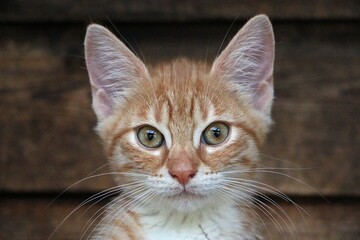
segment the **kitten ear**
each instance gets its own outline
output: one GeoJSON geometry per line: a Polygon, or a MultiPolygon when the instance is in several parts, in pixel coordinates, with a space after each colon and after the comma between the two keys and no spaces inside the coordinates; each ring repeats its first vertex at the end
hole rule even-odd
{"type": "Polygon", "coordinates": [[[99,120],[103,120],[108,116],[112,114],[117,104],[124,100],[129,89],[134,87],[134,83],[138,82],[141,79],[148,77],[148,72],[144,64],[118,39],[108,30],[100,25],[93,24],[88,26],[85,38],[85,55],[87,68],[89,75],[92,92],[92,100],[93,108],[99,120]]]}
{"type": "Polygon", "coordinates": [[[258,15],[249,20],[230,42],[225,49],[215,61],[211,70],[211,74],[216,75],[220,78],[230,82],[239,94],[248,96],[255,108],[269,116],[270,116],[271,108],[273,97],[273,75],[274,53],[274,37],[271,23],[266,15],[258,15]]]}

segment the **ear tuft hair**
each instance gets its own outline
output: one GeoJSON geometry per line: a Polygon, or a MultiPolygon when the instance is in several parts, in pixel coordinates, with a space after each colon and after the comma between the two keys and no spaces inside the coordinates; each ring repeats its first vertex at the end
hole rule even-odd
{"type": "Polygon", "coordinates": [[[249,20],[230,42],[228,45],[215,61],[212,67],[211,74],[216,75],[222,79],[229,82],[239,94],[248,96],[255,108],[269,116],[270,116],[271,109],[273,98],[273,77],[274,51],[274,37],[271,23],[266,15],[258,15],[249,20]]]}
{"type": "Polygon", "coordinates": [[[93,104],[93,108],[99,120],[102,120],[112,114],[116,105],[125,99],[128,92],[139,80],[148,77],[148,72],[144,64],[118,39],[107,29],[97,24],[93,24],[88,26],[85,38],[85,55],[87,68],[89,75],[92,92],[93,104]]]}

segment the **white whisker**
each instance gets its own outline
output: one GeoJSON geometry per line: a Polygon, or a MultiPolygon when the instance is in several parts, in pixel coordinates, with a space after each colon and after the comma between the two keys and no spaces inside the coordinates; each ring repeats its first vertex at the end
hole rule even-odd
{"type": "MultiPolygon", "coordinates": [[[[114,201],[107,204],[106,209],[111,209],[111,206],[113,206],[117,205],[123,200],[126,198],[129,198],[129,200],[118,206],[112,211],[115,212],[121,212],[120,210],[124,209],[127,206],[134,200],[133,198],[138,194],[144,190],[146,190],[146,186],[141,186],[143,187],[138,188],[133,191],[130,192],[124,196],[120,196],[119,198],[114,201]]],[[[82,239],[91,226],[100,216],[99,214],[92,222],[91,222],[83,233],[83,234],[81,238],[82,239]]],[[[97,225],[97,226],[104,222],[105,220],[105,218],[103,218],[97,225]]],[[[93,232],[96,228],[95,228],[90,232],[89,236],[91,236],[93,232]]],[[[99,233],[102,233],[103,229],[102,231],[99,233]]],[[[98,212],[94,213],[97,214],[98,212]]]]}

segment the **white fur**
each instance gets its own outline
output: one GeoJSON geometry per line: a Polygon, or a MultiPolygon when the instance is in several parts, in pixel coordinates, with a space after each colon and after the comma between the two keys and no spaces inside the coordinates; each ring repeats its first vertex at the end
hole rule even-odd
{"type": "Polygon", "coordinates": [[[178,212],[170,209],[162,209],[157,212],[144,210],[146,209],[139,210],[140,214],[144,216],[140,219],[143,225],[146,237],[146,240],[199,240],[220,239],[224,240],[247,239],[247,235],[240,224],[244,218],[234,206],[227,205],[229,206],[222,206],[205,209],[191,213],[178,212]]]}
{"type": "MultiPolygon", "coordinates": [[[[225,186],[224,173],[211,171],[204,163],[200,163],[195,176],[184,186],[172,176],[164,165],[155,175],[139,173],[137,177],[142,181],[138,188],[128,189],[124,188],[124,194],[135,190],[135,195],[131,196],[131,205],[120,197],[114,200],[112,204],[107,210],[106,216],[97,229],[98,234],[93,239],[109,239],[103,236],[116,236],[116,239],[124,240],[128,239],[120,227],[122,223],[137,228],[135,232],[139,240],[253,240],[258,239],[257,234],[254,229],[249,230],[244,227],[248,223],[247,215],[238,208],[236,201],[244,200],[244,204],[249,203],[251,196],[234,188],[230,195],[220,189],[225,186]],[[127,208],[138,214],[141,227],[127,213],[127,208]]],[[[270,117],[270,109],[273,96],[272,78],[273,56],[273,40],[272,29],[267,17],[259,16],[249,21],[245,26],[234,38],[215,62],[212,69],[212,74],[219,74],[225,79],[230,80],[228,84],[233,84],[237,90],[250,95],[255,106],[261,114],[270,117]]],[[[141,74],[147,75],[146,67],[119,41],[107,30],[99,26],[89,26],[85,42],[87,66],[93,91],[93,105],[101,126],[101,122],[110,118],[115,105],[120,103],[128,89],[131,80],[137,82],[141,74]]],[[[192,144],[196,148],[200,147],[201,134],[208,125],[215,121],[232,121],[229,116],[215,116],[214,108],[210,105],[208,119],[202,119],[197,101],[195,101],[195,130],[193,134],[192,144]]],[[[135,127],[141,124],[148,124],[155,127],[163,133],[168,149],[172,147],[174,143],[169,130],[166,109],[162,109],[162,122],[157,122],[153,112],[149,111],[147,120],[129,123],[130,127],[135,127]]],[[[208,154],[221,150],[225,150],[228,145],[242,134],[242,130],[232,127],[228,140],[218,146],[207,147],[208,154]]],[[[256,159],[257,149],[254,142],[250,142],[247,150],[235,157],[238,162],[242,154],[247,154],[256,159]]],[[[147,151],[138,144],[135,131],[130,131],[126,136],[129,142],[143,151],[147,151]]],[[[123,155],[119,149],[113,158],[121,164],[125,163],[123,155]]],[[[154,150],[151,154],[160,155],[160,151],[154,150]]],[[[229,159],[230,163],[236,159],[229,159]]]]}
{"type": "Polygon", "coordinates": [[[132,87],[138,83],[141,77],[148,77],[148,72],[144,64],[119,40],[107,29],[99,25],[93,24],[88,27],[85,39],[85,57],[91,85],[93,97],[93,108],[99,120],[103,120],[112,114],[115,107],[125,99],[124,92],[128,95],[132,87]]]}
{"type": "Polygon", "coordinates": [[[215,61],[211,70],[211,74],[220,76],[224,80],[234,89],[238,92],[240,96],[248,95],[249,99],[253,106],[270,118],[270,114],[273,98],[273,85],[272,81],[274,58],[274,45],[275,45],[272,27],[268,18],[263,15],[259,15],[248,21],[244,26],[236,35],[225,49],[215,61]]]}
{"type": "MultiPolygon", "coordinates": [[[[141,235],[141,240],[231,240],[250,240],[259,239],[256,233],[245,228],[243,223],[247,220],[245,214],[244,216],[234,204],[226,204],[216,205],[196,211],[190,212],[182,212],[157,204],[149,204],[149,205],[132,209],[132,211],[138,214],[141,227],[136,233],[141,235]]],[[[95,240],[103,240],[107,236],[111,236],[123,240],[128,239],[122,230],[111,224],[105,224],[97,230],[97,234],[92,238],[95,240]]],[[[116,207],[115,203],[110,209],[109,214],[105,217],[113,222],[122,222],[131,226],[136,230],[137,227],[132,218],[126,216],[124,212],[118,210],[113,211],[116,207]]]]}

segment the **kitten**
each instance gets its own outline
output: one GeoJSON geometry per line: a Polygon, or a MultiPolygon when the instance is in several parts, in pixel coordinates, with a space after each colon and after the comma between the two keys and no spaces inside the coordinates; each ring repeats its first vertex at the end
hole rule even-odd
{"type": "Polygon", "coordinates": [[[118,186],[113,191],[122,189],[122,194],[108,205],[105,215],[96,229],[92,239],[135,240],[220,240],[241,240],[261,239],[256,228],[256,219],[249,208],[252,204],[253,173],[258,161],[259,148],[263,143],[271,122],[270,114],[273,98],[273,81],[274,39],[272,26],[267,16],[258,15],[247,22],[215,60],[211,67],[202,62],[197,62],[186,59],[179,59],[154,67],[145,66],[126,46],[104,27],[94,24],[88,27],[85,40],[86,62],[91,84],[93,107],[98,119],[97,131],[102,140],[118,186]]]}

